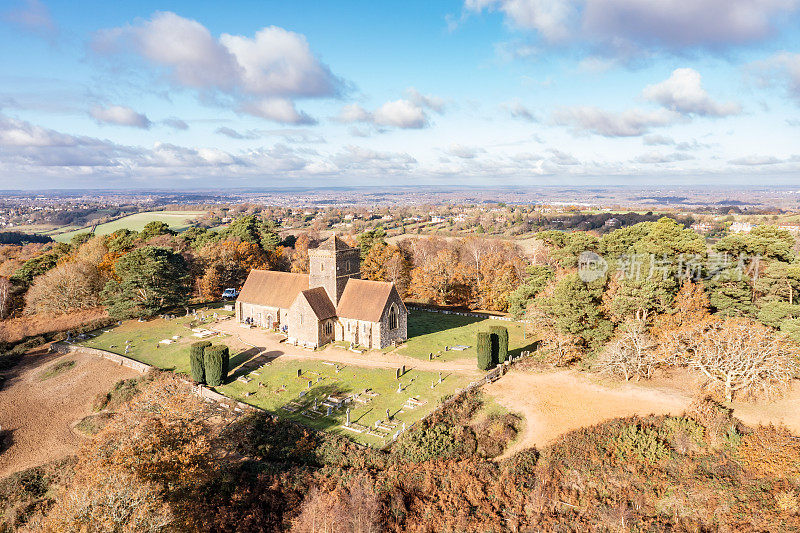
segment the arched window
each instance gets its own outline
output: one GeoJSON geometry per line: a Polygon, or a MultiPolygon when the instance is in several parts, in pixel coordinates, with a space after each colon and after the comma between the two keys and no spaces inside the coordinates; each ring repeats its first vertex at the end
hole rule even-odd
{"type": "Polygon", "coordinates": [[[398,328],[399,316],[398,309],[396,304],[392,304],[389,311],[389,329],[392,330],[398,328]]]}

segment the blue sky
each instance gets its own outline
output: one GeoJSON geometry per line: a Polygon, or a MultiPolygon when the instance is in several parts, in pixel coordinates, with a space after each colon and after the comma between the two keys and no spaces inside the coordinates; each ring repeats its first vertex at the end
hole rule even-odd
{"type": "Polygon", "coordinates": [[[0,188],[114,188],[449,184],[525,185],[556,184],[800,184],[800,0],[497,0],[370,2],[324,1],[258,2],[125,2],[6,0],[0,12],[0,188]]]}

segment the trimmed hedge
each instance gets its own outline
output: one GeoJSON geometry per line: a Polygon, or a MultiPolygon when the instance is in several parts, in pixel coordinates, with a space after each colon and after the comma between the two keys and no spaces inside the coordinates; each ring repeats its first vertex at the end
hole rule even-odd
{"type": "Polygon", "coordinates": [[[205,375],[204,350],[213,344],[209,341],[199,341],[194,343],[190,347],[190,373],[193,380],[199,383],[205,383],[205,375]]]}
{"type": "Polygon", "coordinates": [[[480,370],[488,370],[493,367],[490,333],[486,332],[478,332],[476,338],[477,365],[480,370]]]}
{"type": "Polygon", "coordinates": [[[509,334],[507,328],[503,326],[491,326],[490,331],[493,337],[492,340],[492,346],[493,350],[492,352],[493,360],[498,364],[502,364],[508,359],[509,334]]]}
{"type": "Polygon", "coordinates": [[[227,377],[227,373],[229,365],[229,350],[227,346],[221,345],[207,347],[204,352],[204,359],[206,383],[210,386],[218,386],[222,384],[227,377]]]}

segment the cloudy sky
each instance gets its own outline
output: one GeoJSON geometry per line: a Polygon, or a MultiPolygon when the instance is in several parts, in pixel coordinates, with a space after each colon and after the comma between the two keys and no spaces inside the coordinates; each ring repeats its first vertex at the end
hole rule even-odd
{"type": "Polygon", "coordinates": [[[800,184],[800,0],[595,0],[329,1],[131,2],[43,0],[3,0],[0,13],[0,188],[269,187],[273,186],[451,184],[719,184],[800,184]]]}

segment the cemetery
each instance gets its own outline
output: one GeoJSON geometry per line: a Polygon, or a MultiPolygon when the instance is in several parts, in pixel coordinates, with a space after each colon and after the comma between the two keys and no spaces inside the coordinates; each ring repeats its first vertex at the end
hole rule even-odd
{"type": "Polygon", "coordinates": [[[476,334],[480,331],[487,331],[493,326],[505,326],[508,330],[509,353],[515,357],[525,350],[532,350],[531,340],[525,338],[522,322],[501,320],[419,310],[412,310],[409,316],[408,332],[409,340],[396,351],[399,354],[424,360],[452,361],[462,359],[475,360],[477,355],[476,348],[476,334]]]}
{"type": "MultiPolygon", "coordinates": [[[[266,352],[245,344],[232,335],[214,331],[215,321],[231,315],[222,309],[198,308],[180,316],[168,315],[145,321],[131,320],[92,332],[70,341],[87,347],[99,349],[125,356],[161,369],[185,374],[201,382],[209,375],[197,375],[197,366],[205,351],[219,352],[215,357],[225,368],[221,385],[206,378],[206,383],[225,396],[266,410],[275,415],[318,429],[343,434],[360,443],[379,447],[435,409],[441,401],[476,379],[476,374],[451,371],[424,371],[399,365],[395,368],[378,368],[343,364],[325,359],[328,352],[332,359],[341,348],[331,346],[322,351],[313,351],[291,346],[284,347],[292,356],[281,357],[282,352],[266,352]],[[200,354],[200,359],[189,356],[193,350],[200,354]],[[303,354],[303,359],[296,359],[298,353],[303,354]]],[[[462,345],[448,337],[448,331],[431,332],[439,342],[447,342],[447,358],[475,358],[475,341],[479,323],[486,330],[498,321],[472,321],[460,336],[462,345]]],[[[421,316],[427,318],[428,313],[415,312],[410,322],[421,316]]],[[[450,318],[436,314],[434,318],[450,318]]]]}

